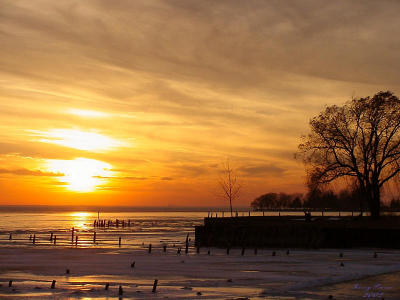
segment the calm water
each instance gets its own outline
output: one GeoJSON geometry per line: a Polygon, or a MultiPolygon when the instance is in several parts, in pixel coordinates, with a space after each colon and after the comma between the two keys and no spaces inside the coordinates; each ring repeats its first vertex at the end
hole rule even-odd
{"type": "MultiPolygon", "coordinates": [[[[130,248],[147,247],[151,243],[154,248],[165,246],[180,246],[184,244],[188,233],[192,244],[194,240],[194,226],[203,224],[203,219],[209,214],[205,212],[107,212],[98,214],[94,212],[79,211],[69,212],[13,212],[1,211],[0,216],[0,247],[20,246],[27,247],[119,247],[119,238],[121,238],[121,248],[130,248]],[[130,221],[130,226],[113,226],[102,228],[94,227],[94,221],[99,218],[103,220],[121,220],[130,221]],[[55,246],[54,240],[50,240],[51,233],[57,237],[55,246]],[[74,228],[74,239],[72,243],[72,228],[74,228]],[[96,231],[96,243],[92,240],[96,231]],[[35,235],[35,243],[33,246],[33,235],[35,235]],[[76,236],[78,236],[78,240],[76,244],[76,236]]],[[[302,212],[283,212],[282,215],[302,215],[302,212]]],[[[278,212],[266,212],[265,215],[278,215],[278,212]]],[[[239,216],[247,216],[249,212],[239,212],[239,216]]],[[[339,216],[334,212],[329,212],[324,215],[339,216]]],[[[259,212],[252,212],[251,215],[263,215],[259,212]]],[[[222,213],[218,212],[218,217],[222,217],[222,213]]],[[[342,215],[351,215],[351,213],[342,213],[342,215]]],[[[319,213],[313,213],[316,217],[319,213]]],[[[229,215],[225,211],[225,216],[229,215]]]]}

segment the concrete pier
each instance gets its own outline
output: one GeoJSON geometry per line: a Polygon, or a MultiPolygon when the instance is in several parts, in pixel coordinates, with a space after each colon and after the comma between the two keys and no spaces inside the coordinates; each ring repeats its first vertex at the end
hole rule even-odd
{"type": "Polygon", "coordinates": [[[342,248],[365,247],[394,248],[400,248],[400,217],[383,217],[378,220],[373,220],[368,217],[312,217],[310,221],[300,216],[283,216],[279,217],[263,216],[248,217],[204,218],[204,226],[195,226],[195,245],[201,247],[270,247],[293,248],[342,248]]]}

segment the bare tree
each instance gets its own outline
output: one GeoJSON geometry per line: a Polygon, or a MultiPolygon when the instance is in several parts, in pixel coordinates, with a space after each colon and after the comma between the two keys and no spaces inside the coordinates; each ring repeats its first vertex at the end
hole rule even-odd
{"type": "Polygon", "coordinates": [[[385,183],[395,179],[400,171],[400,99],[388,91],[378,93],[372,97],[354,99],[341,106],[330,106],[310,121],[311,133],[302,137],[303,141],[299,146],[297,156],[302,158],[307,168],[309,184],[319,185],[329,183],[341,177],[351,177],[356,179],[361,193],[368,205],[372,217],[379,218],[381,202],[381,191],[385,183]]]}
{"type": "Polygon", "coordinates": [[[219,183],[221,190],[221,197],[226,200],[229,201],[231,217],[233,216],[233,212],[232,203],[239,198],[241,189],[242,186],[235,170],[232,169],[228,160],[223,166],[222,175],[220,176],[219,183]]]}

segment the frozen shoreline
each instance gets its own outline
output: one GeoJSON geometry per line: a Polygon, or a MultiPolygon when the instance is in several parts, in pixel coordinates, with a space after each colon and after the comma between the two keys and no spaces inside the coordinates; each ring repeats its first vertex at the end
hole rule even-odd
{"type": "MultiPolygon", "coordinates": [[[[22,248],[0,248],[0,297],[22,299],[28,296],[40,299],[54,299],[103,298],[118,299],[118,286],[122,285],[124,292],[123,299],[161,298],[182,299],[232,299],[236,297],[283,299],[322,299],[321,295],[314,297],[313,293],[336,294],[328,288],[354,280],[358,280],[366,277],[400,271],[400,250],[340,250],[336,249],[316,250],[292,250],[286,256],[286,250],[266,249],[259,249],[257,255],[249,248],[242,257],[240,249],[232,249],[229,257],[224,249],[210,249],[211,255],[207,254],[208,248],[202,248],[199,255],[192,248],[188,255],[176,255],[176,248],[169,248],[166,254],[158,249],[149,254],[145,249],[73,248],[52,249],[31,246],[22,248]],[[156,295],[151,292],[154,278],[159,280],[156,295]],[[51,280],[56,280],[56,289],[50,289],[51,280]],[[104,285],[110,282],[110,291],[104,291],[104,285]],[[13,287],[8,287],[8,280],[13,280],[13,287]],[[378,258],[373,257],[374,251],[378,251],[378,258]],[[135,262],[135,266],[131,269],[131,262],[135,262]],[[272,251],[276,251],[276,256],[272,256],[272,251]],[[66,274],[66,269],[70,269],[70,274],[66,274]],[[344,257],[338,256],[341,251],[344,257]]],[[[357,291],[350,288],[349,292],[362,295],[363,290],[357,291]]]]}

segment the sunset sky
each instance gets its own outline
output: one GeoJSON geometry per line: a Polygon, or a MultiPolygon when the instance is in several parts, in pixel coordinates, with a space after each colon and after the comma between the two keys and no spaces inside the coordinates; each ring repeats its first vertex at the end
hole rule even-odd
{"type": "Polygon", "coordinates": [[[0,204],[63,204],[155,206],[222,206],[228,204],[216,197],[221,164],[228,159],[243,181],[243,195],[235,205],[247,205],[258,195],[268,192],[304,192],[305,174],[303,165],[293,158],[302,134],[308,133],[308,120],[327,105],[340,104],[354,97],[372,95],[381,90],[390,90],[399,96],[400,88],[400,1],[224,1],[152,0],[130,1],[0,0],[0,204]]]}

